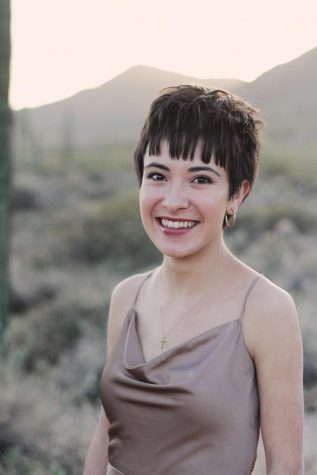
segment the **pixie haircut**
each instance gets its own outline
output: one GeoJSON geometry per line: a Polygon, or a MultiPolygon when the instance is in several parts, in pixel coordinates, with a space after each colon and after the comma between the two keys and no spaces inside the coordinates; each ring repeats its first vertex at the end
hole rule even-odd
{"type": "Polygon", "coordinates": [[[134,163],[140,186],[142,181],[145,154],[148,149],[149,155],[159,156],[162,140],[167,140],[170,155],[172,159],[193,159],[197,145],[201,143],[201,160],[205,163],[209,163],[213,154],[215,163],[226,170],[229,182],[229,199],[235,195],[244,180],[248,181],[251,188],[257,173],[260,143],[260,133],[263,123],[257,110],[244,100],[228,92],[219,89],[213,90],[199,86],[184,85],[162,89],[160,96],[152,102],[150,110],[143,127],[134,155],[134,163]]]}

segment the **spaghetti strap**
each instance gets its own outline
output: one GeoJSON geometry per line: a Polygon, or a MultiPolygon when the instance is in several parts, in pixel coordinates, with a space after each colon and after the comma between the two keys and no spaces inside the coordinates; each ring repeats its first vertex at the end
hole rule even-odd
{"type": "Polygon", "coordinates": [[[249,296],[253,288],[260,278],[263,277],[263,274],[258,274],[254,280],[251,283],[246,292],[243,302],[239,318],[241,321],[244,315],[247,302],[249,296]]]}
{"type": "Polygon", "coordinates": [[[154,271],[152,269],[145,277],[142,281],[135,296],[132,307],[133,310],[135,310],[135,306],[140,293],[143,286],[146,280],[152,275],[154,271]]]}

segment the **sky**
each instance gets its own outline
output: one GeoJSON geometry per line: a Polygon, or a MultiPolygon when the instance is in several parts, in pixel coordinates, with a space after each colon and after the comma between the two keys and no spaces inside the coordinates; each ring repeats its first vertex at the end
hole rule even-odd
{"type": "Polygon", "coordinates": [[[64,99],[82,90],[97,87],[135,65],[147,65],[200,78],[235,78],[250,81],[277,65],[292,60],[311,49],[317,47],[317,0],[309,0],[186,0],[11,0],[11,32],[12,42],[10,104],[13,109],[38,106],[64,99]]]}

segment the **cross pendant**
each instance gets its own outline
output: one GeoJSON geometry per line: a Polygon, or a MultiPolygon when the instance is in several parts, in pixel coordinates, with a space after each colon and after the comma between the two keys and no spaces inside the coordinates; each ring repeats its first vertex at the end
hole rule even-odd
{"type": "Polygon", "coordinates": [[[165,337],[166,336],[163,336],[160,341],[161,345],[161,349],[163,349],[165,344],[167,343],[167,341],[165,337]]]}

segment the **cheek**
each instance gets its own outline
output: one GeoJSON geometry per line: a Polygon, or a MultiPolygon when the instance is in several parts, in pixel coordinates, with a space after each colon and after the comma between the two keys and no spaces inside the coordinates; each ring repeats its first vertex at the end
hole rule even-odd
{"type": "Polygon", "coordinates": [[[148,198],[148,193],[146,193],[144,189],[141,187],[139,195],[139,201],[140,211],[146,207],[148,206],[149,196],[148,198]]]}
{"type": "Polygon", "coordinates": [[[226,196],[222,193],[218,193],[216,194],[210,195],[200,199],[200,207],[208,212],[209,211],[213,213],[216,213],[217,211],[222,212],[222,210],[226,208],[227,203],[226,196]]]}
{"type": "Polygon", "coordinates": [[[139,206],[140,214],[143,225],[144,225],[144,221],[147,214],[146,211],[146,203],[142,198],[140,195],[139,202],[139,206]]]}
{"type": "Polygon", "coordinates": [[[155,195],[152,191],[147,188],[143,188],[141,187],[139,195],[139,205],[141,217],[143,223],[149,219],[150,219],[153,208],[154,207],[157,200],[155,195]]]}
{"type": "Polygon", "coordinates": [[[140,207],[148,208],[153,206],[159,201],[161,197],[161,193],[160,192],[157,188],[148,186],[143,186],[140,188],[139,199],[140,207]]]}

